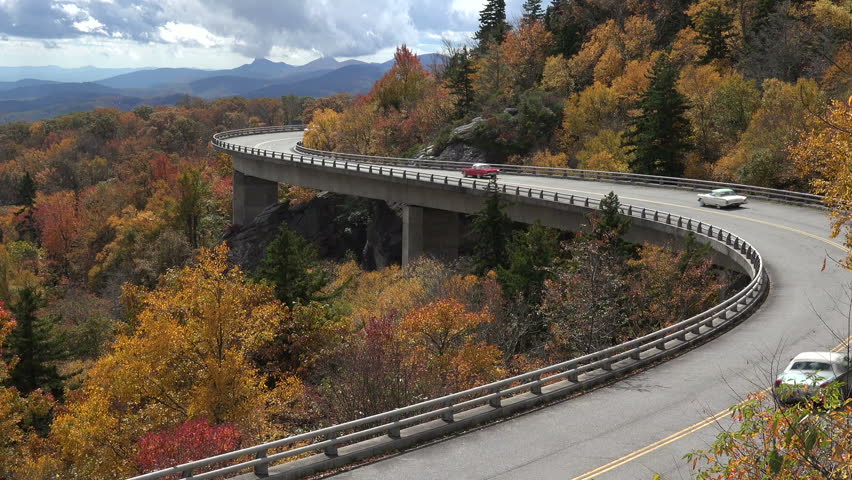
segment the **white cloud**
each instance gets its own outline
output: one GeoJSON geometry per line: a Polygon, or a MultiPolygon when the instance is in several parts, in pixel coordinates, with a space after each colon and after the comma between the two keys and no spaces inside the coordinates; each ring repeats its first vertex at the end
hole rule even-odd
{"type": "MultiPolygon", "coordinates": [[[[404,43],[422,53],[430,53],[440,48],[442,37],[458,43],[464,42],[478,26],[478,14],[486,0],[0,0],[0,36],[53,42],[67,48],[98,43],[106,56],[111,51],[102,45],[115,42],[123,57],[109,60],[141,66],[137,62],[159,60],[146,66],[176,66],[221,64],[226,57],[229,61],[261,57],[298,64],[323,56],[342,58],[375,59],[388,60],[397,46],[404,43]],[[183,56],[179,63],[176,56],[151,55],[156,48],[183,56]],[[135,58],[127,53],[135,48],[140,52],[135,58]],[[185,52],[199,52],[197,59],[185,52]]],[[[508,0],[507,12],[511,18],[519,13],[521,0],[508,0]]],[[[0,64],[11,64],[13,58],[23,58],[4,47],[0,64]]],[[[68,65],[89,59],[70,55],[59,64],[68,65]]]]}

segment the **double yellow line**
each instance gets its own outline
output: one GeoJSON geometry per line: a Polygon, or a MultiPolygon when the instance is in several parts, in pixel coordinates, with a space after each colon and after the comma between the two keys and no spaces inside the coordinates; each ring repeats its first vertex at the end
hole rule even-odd
{"type": "MultiPolygon", "coordinates": [[[[634,460],[698,431],[714,423],[731,415],[732,411],[730,408],[724,410],[697,423],[681,430],[669,436],[595,469],[575,477],[570,480],[591,480],[594,476],[606,473],[634,460]]],[[[831,350],[833,352],[838,352],[843,351],[852,340],[852,336],[849,337],[831,350]]],[[[769,390],[768,388],[759,393],[763,393],[769,390]]]]}

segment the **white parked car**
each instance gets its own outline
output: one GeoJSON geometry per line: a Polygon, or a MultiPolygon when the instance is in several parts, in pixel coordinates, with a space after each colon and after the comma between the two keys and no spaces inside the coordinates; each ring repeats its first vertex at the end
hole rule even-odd
{"type": "Polygon", "coordinates": [[[734,206],[738,207],[747,202],[747,196],[739,195],[732,189],[729,188],[713,189],[710,193],[698,194],[698,202],[703,206],[707,205],[716,206],[717,208],[730,207],[734,206]]]}
{"type": "Polygon", "coordinates": [[[776,379],[773,386],[773,393],[779,402],[787,404],[801,401],[816,394],[821,389],[833,383],[840,385],[842,395],[849,397],[852,392],[850,382],[852,375],[852,364],[850,358],[841,353],[831,352],[804,352],[795,356],[784,370],[776,379]]]}

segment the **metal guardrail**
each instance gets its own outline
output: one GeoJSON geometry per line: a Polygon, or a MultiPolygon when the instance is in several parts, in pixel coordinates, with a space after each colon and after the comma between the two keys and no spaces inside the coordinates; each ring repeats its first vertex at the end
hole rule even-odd
{"type": "MultiPolygon", "coordinates": [[[[655,210],[622,204],[621,213],[637,220],[665,225],[683,233],[692,232],[702,238],[724,245],[731,255],[738,256],[749,266],[751,280],[748,285],[728,299],[704,312],[639,338],[583,356],[484,385],[375,415],[134,477],[129,480],[152,480],[174,475],[198,480],[215,478],[243,471],[252,471],[254,479],[268,477],[270,464],[317,452],[329,458],[337,457],[339,447],[383,435],[392,442],[404,439],[403,429],[438,420],[443,424],[451,424],[462,414],[484,406],[499,411],[505,402],[522,395],[543,396],[567,394],[590,385],[615,369],[619,373],[635,370],[703,340],[730,326],[758,305],[769,285],[762,258],[756,249],[743,239],[721,228],[685,217],[655,210]],[[234,460],[239,463],[222,467],[214,467],[234,460]],[[195,474],[196,470],[214,468],[214,470],[195,474]]],[[[214,147],[224,152],[241,153],[276,160],[446,185],[452,185],[471,190],[487,190],[489,182],[409,171],[354,161],[300,156],[229,144],[224,139],[248,134],[243,131],[236,135],[226,132],[213,138],[214,147]]],[[[599,200],[528,187],[501,185],[500,191],[506,195],[534,198],[592,209],[599,209],[599,200]]],[[[268,129],[251,129],[258,133],[273,133],[268,129]]]]}
{"type": "MultiPolygon", "coordinates": [[[[550,177],[635,184],[692,190],[707,190],[717,188],[731,188],[752,197],[792,204],[823,207],[823,196],[747,185],[693,179],[614,172],[507,164],[492,164],[504,173],[518,175],[550,177]]],[[[377,157],[317,150],[304,147],[300,142],[296,148],[296,152],[317,156],[389,165],[457,171],[471,166],[471,163],[433,160],[390,157],[377,157]]]]}

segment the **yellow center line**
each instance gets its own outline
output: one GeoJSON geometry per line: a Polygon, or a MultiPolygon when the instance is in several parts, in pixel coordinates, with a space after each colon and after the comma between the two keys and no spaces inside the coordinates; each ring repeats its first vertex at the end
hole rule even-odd
{"type": "MultiPolygon", "coordinates": [[[[571,480],[591,480],[594,476],[606,473],[634,460],[639,458],[700,430],[718,421],[731,415],[732,410],[729,408],[696,423],[677,432],[617,459],[595,469],[572,478],[571,480]]],[[[852,336],[849,337],[831,350],[833,352],[843,351],[852,340],[852,336]]],[[[769,387],[758,392],[760,394],[768,392],[769,387]]]]}

